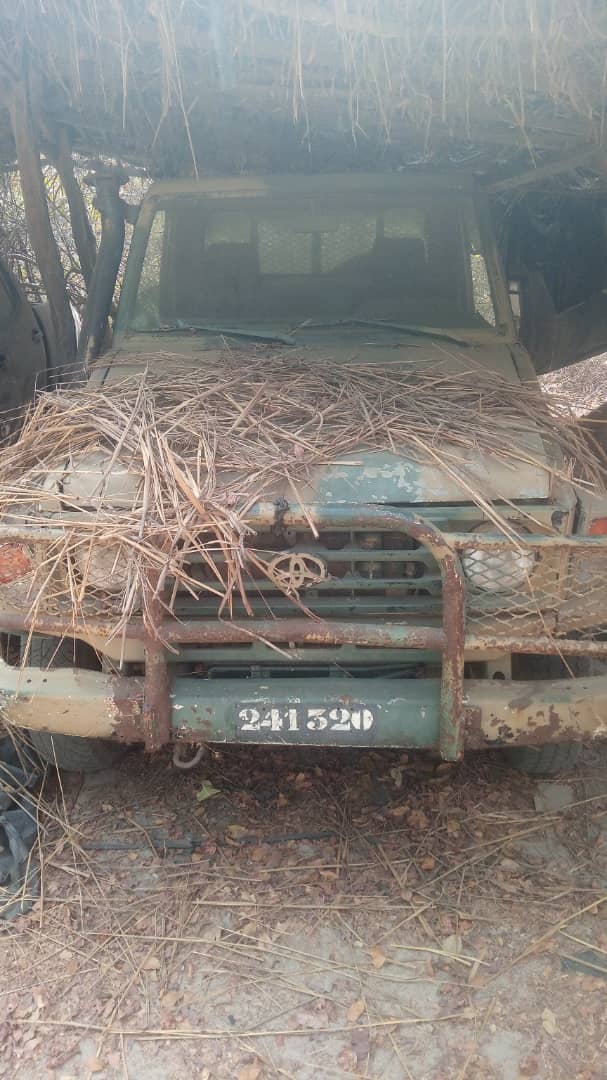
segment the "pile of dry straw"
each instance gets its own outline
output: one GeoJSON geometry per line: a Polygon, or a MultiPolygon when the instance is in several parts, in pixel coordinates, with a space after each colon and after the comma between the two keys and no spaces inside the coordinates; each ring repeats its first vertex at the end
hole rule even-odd
{"type": "Polygon", "coordinates": [[[534,386],[515,386],[493,374],[474,369],[459,374],[400,363],[382,367],[256,354],[244,361],[227,352],[219,361],[206,358],[195,369],[168,355],[150,357],[145,370],[126,370],[123,378],[100,387],[69,388],[41,394],[16,443],[4,449],[0,461],[0,514],[2,519],[54,526],[54,540],[42,549],[28,589],[31,611],[71,610],[76,621],[95,611],[111,616],[117,633],[138,610],[148,619],[150,596],[160,596],[168,614],[172,613],[178,589],[195,597],[216,594],[219,614],[229,617],[234,596],[239,594],[248,610],[247,591],[269,566],[254,548],[254,535],[246,515],[256,500],[271,499],[278,485],[289,490],[294,506],[313,470],[365,450],[392,451],[438,467],[460,486],[462,501],[473,503],[508,533],[508,505],[498,505],[499,492],[480,488],[469,467],[472,449],[515,468],[529,461],[564,479],[571,478],[573,461],[581,463],[578,483],[599,483],[603,466],[572,415],[534,386]],[[555,449],[549,466],[529,434],[532,429],[555,449]],[[73,468],[94,462],[88,482],[73,483],[73,468]]]}

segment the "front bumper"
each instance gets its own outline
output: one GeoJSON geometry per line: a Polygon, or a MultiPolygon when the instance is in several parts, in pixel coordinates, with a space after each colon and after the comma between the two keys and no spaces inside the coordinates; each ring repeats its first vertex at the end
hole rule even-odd
{"type": "MultiPolygon", "coordinates": [[[[0,669],[0,698],[4,698],[8,720],[15,725],[64,733],[143,742],[152,749],[179,737],[193,741],[244,741],[436,747],[446,760],[458,760],[466,746],[562,741],[607,733],[607,682],[601,677],[553,682],[465,681],[464,662],[492,649],[502,653],[537,653],[607,657],[607,640],[526,633],[527,621],[516,622],[514,609],[502,625],[466,617],[466,589],[459,553],[472,543],[470,534],[447,535],[409,510],[379,506],[308,506],[304,509],[264,504],[251,511],[251,524],[264,527],[279,522],[284,527],[327,529],[344,527],[404,532],[431,553],[442,578],[442,626],[422,626],[411,621],[363,623],[304,617],[240,621],[167,620],[159,598],[150,594],[145,604],[149,621],[130,621],[124,636],[143,642],[145,653],[145,679],[123,678],[88,672],[17,670],[4,665],[0,669]],[[442,679],[361,679],[327,678],[277,679],[271,685],[230,678],[220,680],[171,677],[169,645],[242,642],[253,638],[279,644],[345,644],[380,647],[387,650],[434,650],[442,655],[442,679]],[[334,707],[346,701],[375,710],[377,721],[369,731],[308,730],[265,727],[244,733],[237,723],[237,706],[288,708],[293,703],[334,707]]],[[[88,620],[81,627],[68,618],[39,614],[34,621],[18,613],[0,611],[0,629],[10,632],[110,638],[113,624],[88,620]]],[[[606,558],[605,537],[575,539],[551,535],[532,540],[540,556],[556,547],[565,560],[573,548],[585,574],[585,559],[606,558]]],[[[0,539],[32,539],[31,532],[0,526],[0,539]]],[[[499,547],[509,541],[479,538],[473,541],[499,547]]]]}
{"type": "MultiPolygon", "coordinates": [[[[194,742],[298,744],[425,748],[440,750],[441,716],[441,688],[439,679],[283,679],[261,683],[246,679],[214,680],[175,678],[170,689],[170,738],[194,742]],[[376,718],[370,730],[335,730],[336,725],[311,731],[304,722],[291,731],[287,714],[307,703],[328,714],[338,705],[352,712],[366,707],[376,718]],[[268,722],[251,731],[243,731],[238,714],[245,707],[263,717],[274,711],[282,718],[271,727],[268,722]]],[[[586,679],[522,682],[467,680],[463,683],[462,744],[470,748],[539,744],[607,736],[607,676],[593,676],[586,679]]],[[[15,669],[0,661],[0,696],[7,721],[18,727],[130,742],[145,742],[144,680],[78,670],[59,669],[45,672],[35,668],[15,669]]]]}

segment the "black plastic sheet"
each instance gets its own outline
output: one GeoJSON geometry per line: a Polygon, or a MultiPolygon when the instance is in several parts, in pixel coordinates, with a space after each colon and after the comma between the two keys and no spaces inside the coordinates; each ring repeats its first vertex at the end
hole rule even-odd
{"type": "Polygon", "coordinates": [[[0,919],[11,920],[30,910],[39,891],[39,870],[33,855],[33,848],[38,832],[36,802],[31,792],[39,780],[40,772],[33,763],[25,747],[20,754],[10,738],[0,739],[0,919]]]}

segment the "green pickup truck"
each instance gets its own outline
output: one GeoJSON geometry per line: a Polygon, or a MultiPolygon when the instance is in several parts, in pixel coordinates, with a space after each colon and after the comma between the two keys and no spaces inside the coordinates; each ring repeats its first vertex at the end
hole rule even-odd
{"type": "MultiPolygon", "coordinates": [[[[286,573],[316,572],[305,595],[313,620],[277,590],[268,618],[268,593],[252,599],[253,617],[236,607],[233,620],[218,620],[211,600],[178,599],[175,618],[163,620],[155,637],[140,619],[130,620],[123,640],[111,639],[93,619],[74,629],[70,615],[47,614],[34,621],[3,602],[3,590],[18,590],[21,560],[29,539],[44,543],[44,531],[0,525],[0,625],[6,646],[0,668],[0,693],[8,723],[27,730],[42,754],[61,765],[83,768],[104,764],[122,743],[143,743],[151,749],[173,742],[178,764],[185,745],[230,742],[428,748],[455,762],[466,749],[505,748],[514,763],[532,771],[550,773],[572,764],[583,739],[607,736],[607,563],[607,500],[570,485],[533,461],[513,469],[470,448],[469,469],[491,480],[518,541],[499,533],[445,471],[387,452],[364,452],[349,466],[339,462],[314,469],[303,506],[286,487],[249,511],[260,546],[278,552],[286,573]],[[33,633],[24,665],[16,643],[33,633]]],[[[170,359],[216,359],[225,339],[235,351],[258,340],[295,344],[299,355],[384,365],[411,356],[427,367],[450,353],[445,342],[464,345],[473,363],[516,385],[537,380],[533,363],[519,338],[484,196],[471,182],[433,176],[380,174],[217,179],[165,182],[152,187],[141,206],[131,245],[112,346],[91,368],[90,384],[101,388],[158,358],[170,377],[170,359]]]]}

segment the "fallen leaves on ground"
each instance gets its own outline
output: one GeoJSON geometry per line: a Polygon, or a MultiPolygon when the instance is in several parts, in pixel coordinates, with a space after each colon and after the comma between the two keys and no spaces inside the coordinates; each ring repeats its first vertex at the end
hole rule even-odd
{"type": "Polygon", "coordinates": [[[347,1018],[350,1023],[356,1023],[365,1011],[366,1006],[365,1002],[362,998],[353,1002],[350,1006],[347,1012],[347,1018]]]}
{"type": "Polygon", "coordinates": [[[200,803],[222,793],[219,789],[213,786],[209,781],[205,780],[196,794],[196,798],[200,803]]]}
{"type": "Polygon", "coordinates": [[[550,1035],[556,1035],[558,1028],[556,1017],[554,1013],[550,1008],[546,1007],[542,1012],[541,1016],[543,1029],[550,1035]]]}

